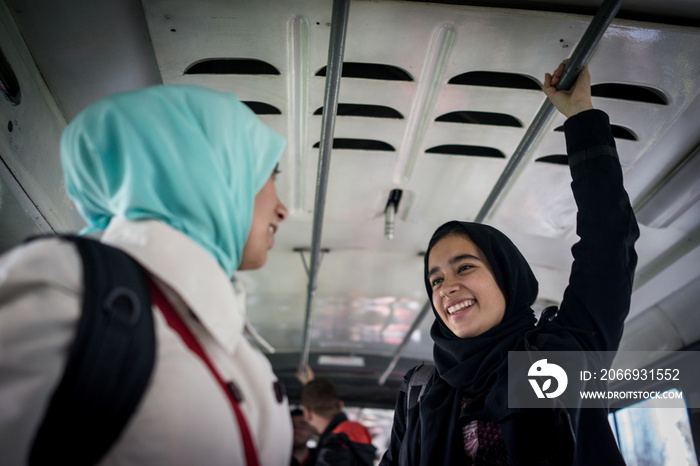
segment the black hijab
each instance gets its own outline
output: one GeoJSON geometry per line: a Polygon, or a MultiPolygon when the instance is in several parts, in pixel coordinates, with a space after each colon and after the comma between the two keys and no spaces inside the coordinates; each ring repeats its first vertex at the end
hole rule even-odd
{"type": "Polygon", "coordinates": [[[413,443],[413,459],[422,464],[452,464],[462,457],[464,449],[461,436],[461,425],[471,419],[500,422],[511,414],[507,402],[507,355],[509,350],[522,349],[525,333],[534,328],[536,321],[531,306],[538,294],[538,283],[528,263],[514,244],[501,232],[491,226],[475,223],[451,221],[438,228],[431,239],[424,260],[424,276],[427,293],[432,303],[432,288],[428,279],[428,262],[431,249],[441,239],[451,234],[458,234],[466,237],[479,247],[490,266],[506,301],[506,309],[502,320],[497,326],[478,336],[471,338],[459,338],[446,326],[433,306],[436,318],[431,330],[431,336],[434,341],[434,359],[439,376],[434,382],[429,392],[418,405],[420,422],[407,426],[407,434],[413,443]],[[462,412],[461,403],[464,395],[472,401],[462,412]]]}

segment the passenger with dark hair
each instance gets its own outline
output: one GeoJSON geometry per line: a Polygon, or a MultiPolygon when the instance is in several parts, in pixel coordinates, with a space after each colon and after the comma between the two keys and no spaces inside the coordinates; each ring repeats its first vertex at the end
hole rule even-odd
{"type": "Polygon", "coordinates": [[[623,184],[622,171],[606,114],[592,107],[590,76],[585,66],[570,91],[557,91],[554,87],[563,73],[564,63],[551,75],[546,73],[543,90],[550,100],[567,119],[564,125],[574,198],[578,206],[577,233],[581,240],[572,247],[574,261],[569,281],[558,313],[554,307],[545,311],[538,324],[531,307],[538,295],[538,283],[529,265],[515,245],[501,232],[485,224],[453,221],[440,226],[431,238],[424,260],[424,282],[436,319],[431,329],[436,369],[420,401],[409,407],[405,393],[417,368],[409,371],[397,400],[390,446],[382,461],[382,465],[573,465],[624,465],[603,407],[588,408],[552,405],[548,408],[510,408],[508,393],[508,351],[523,351],[535,359],[539,351],[565,351],[597,354],[609,368],[613,354],[617,350],[630,304],[633,277],[637,259],[633,246],[640,233],[623,184]]]}
{"type": "Polygon", "coordinates": [[[372,438],[370,432],[360,423],[349,420],[343,411],[344,403],[339,397],[335,387],[331,382],[325,379],[318,378],[308,382],[302,389],[301,403],[305,418],[320,434],[316,450],[316,466],[325,466],[373,465],[376,449],[372,444],[372,438]]]}
{"type": "Polygon", "coordinates": [[[316,433],[315,429],[305,420],[303,411],[300,407],[291,411],[291,415],[293,430],[293,438],[291,466],[312,466],[314,462],[315,449],[309,448],[308,442],[316,433]]]}

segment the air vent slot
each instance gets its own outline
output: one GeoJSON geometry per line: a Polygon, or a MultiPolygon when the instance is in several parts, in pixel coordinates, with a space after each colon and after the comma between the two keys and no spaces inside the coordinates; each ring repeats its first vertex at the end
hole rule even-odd
{"type": "MultiPolygon", "coordinates": [[[[378,80],[397,81],[413,81],[413,78],[405,71],[395,66],[382,64],[351,62],[344,62],[341,77],[346,78],[358,78],[378,80]]],[[[327,67],[323,66],[316,74],[316,76],[326,76],[326,71],[327,67]]]]}
{"type": "Polygon", "coordinates": [[[249,107],[255,114],[260,115],[280,115],[281,111],[276,107],[269,104],[263,102],[253,101],[244,101],[243,103],[249,107]]]}
{"type": "Polygon", "coordinates": [[[625,127],[617,125],[611,125],[611,132],[614,138],[618,139],[622,139],[636,141],[638,140],[638,137],[629,129],[625,127]]]}
{"type": "Polygon", "coordinates": [[[188,75],[197,74],[238,75],[280,75],[279,70],[271,64],[257,59],[229,58],[225,59],[219,58],[217,59],[208,59],[200,61],[191,65],[186,69],[184,74],[188,75]]]}
{"type": "Polygon", "coordinates": [[[19,105],[21,102],[21,90],[17,79],[13,69],[12,68],[3,51],[0,48],[0,90],[10,103],[15,106],[19,105]]]}
{"type": "MultiPolygon", "coordinates": [[[[403,115],[393,108],[385,106],[360,104],[342,104],[338,104],[337,116],[344,116],[367,117],[375,118],[398,119],[404,119],[403,115]]],[[[322,115],[323,107],[319,107],[314,113],[314,115],[322,115]]]]}
{"type": "Polygon", "coordinates": [[[431,153],[448,155],[452,155],[476,157],[505,158],[505,155],[499,150],[494,148],[481,146],[461,145],[454,144],[452,145],[444,145],[433,147],[427,150],[426,153],[431,153]]]}
{"type": "Polygon", "coordinates": [[[517,89],[536,90],[541,90],[539,82],[532,77],[520,74],[499,72],[479,71],[474,71],[461,74],[449,80],[448,84],[480,86],[517,89]]]}
{"type": "Polygon", "coordinates": [[[449,122],[467,124],[486,125],[499,126],[516,127],[520,128],[523,127],[522,123],[516,118],[510,115],[499,113],[468,111],[456,111],[439,116],[435,121],[438,122],[449,122]]]}
{"type": "MultiPolygon", "coordinates": [[[[333,149],[358,150],[387,151],[395,151],[395,148],[389,144],[382,141],[366,139],[338,138],[333,139],[333,149]]],[[[312,147],[319,148],[320,146],[320,142],[318,142],[312,147]]]]}
{"type": "MultiPolygon", "coordinates": [[[[611,133],[615,139],[622,139],[626,140],[637,141],[638,139],[635,133],[631,130],[625,127],[618,125],[611,124],[611,133]]],[[[560,132],[564,132],[564,126],[559,126],[553,131],[560,132]]]]}
{"type": "Polygon", "coordinates": [[[552,155],[546,156],[536,159],[536,162],[539,162],[560,165],[568,165],[568,159],[567,155],[555,154],[557,155],[552,155]]]}
{"type": "Polygon", "coordinates": [[[591,89],[592,96],[597,97],[601,97],[655,104],[668,105],[668,99],[664,93],[658,90],[645,86],[615,83],[605,83],[593,85],[591,89]]]}

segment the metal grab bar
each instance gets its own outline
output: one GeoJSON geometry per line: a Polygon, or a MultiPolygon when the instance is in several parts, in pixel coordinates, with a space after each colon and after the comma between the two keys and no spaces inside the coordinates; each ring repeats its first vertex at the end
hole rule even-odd
{"type": "Polygon", "coordinates": [[[332,13],[327,72],[325,84],[324,107],[322,122],[314,215],[310,261],[302,355],[300,361],[300,370],[308,365],[310,342],[310,326],[313,313],[318,273],[320,262],[320,248],[331,152],[333,143],[334,127],[337,110],[349,11],[350,0],[334,0],[332,13]]]}
{"type": "Polygon", "coordinates": [[[420,325],[425,317],[432,309],[431,302],[427,301],[422,308],[407,333],[404,339],[395,351],[395,353],[386,370],[384,371],[379,380],[379,385],[384,385],[391,372],[399,361],[401,354],[407,345],[410,337],[413,333],[420,325]]]}
{"type": "MultiPolygon", "coordinates": [[[[492,210],[498,200],[510,185],[510,181],[517,173],[550,119],[556,107],[546,98],[545,101],[538,112],[495,185],[476,217],[474,221],[478,223],[483,222],[492,210]]],[[[589,59],[602,36],[621,6],[623,0],[606,0],[600,7],[573,53],[565,68],[559,83],[555,86],[557,90],[567,90],[571,88],[584,65],[589,59]]]]}

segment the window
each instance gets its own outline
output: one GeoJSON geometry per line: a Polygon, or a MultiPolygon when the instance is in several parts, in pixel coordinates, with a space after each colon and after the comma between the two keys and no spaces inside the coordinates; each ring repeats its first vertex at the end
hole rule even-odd
{"type": "Polygon", "coordinates": [[[651,399],[640,402],[609,414],[609,420],[612,428],[616,435],[619,447],[628,466],[697,466],[698,463],[691,431],[687,409],[684,400],[675,398],[674,407],[669,407],[669,400],[659,400],[651,399]],[[664,403],[662,408],[660,401],[664,403]]]}

